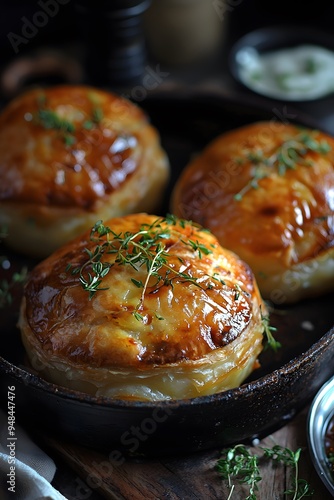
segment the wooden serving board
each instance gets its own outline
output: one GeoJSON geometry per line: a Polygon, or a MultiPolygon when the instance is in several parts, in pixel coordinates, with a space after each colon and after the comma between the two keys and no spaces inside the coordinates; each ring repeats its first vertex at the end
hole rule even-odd
{"type": "MultiPolygon", "coordinates": [[[[108,454],[44,437],[44,441],[55,457],[60,457],[68,463],[73,471],[73,477],[80,478],[80,483],[87,485],[85,498],[98,491],[102,498],[113,500],[207,500],[215,499],[226,500],[229,494],[228,485],[220,479],[216,467],[217,461],[220,456],[220,450],[214,450],[172,458],[146,459],[124,459],[123,464],[119,454],[110,460],[108,454]]],[[[301,446],[302,452],[299,462],[300,477],[310,482],[314,490],[313,500],[323,500],[332,498],[319,478],[313,466],[307,446],[306,431],[307,412],[303,411],[290,423],[278,431],[262,440],[259,446],[271,447],[276,444],[295,450],[301,446]]],[[[260,465],[262,480],[259,484],[258,500],[285,499],[283,492],[289,487],[290,470],[281,465],[276,466],[270,461],[260,465]]],[[[242,500],[248,495],[248,489],[243,486],[236,486],[231,499],[242,500]]],[[[255,453],[260,454],[258,446],[250,449],[255,453]]]]}

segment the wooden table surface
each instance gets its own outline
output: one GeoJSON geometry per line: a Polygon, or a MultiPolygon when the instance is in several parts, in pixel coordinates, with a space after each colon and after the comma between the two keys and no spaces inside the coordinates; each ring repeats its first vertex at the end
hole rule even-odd
{"type": "MultiPolygon", "coordinates": [[[[108,454],[92,451],[82,447],[48,439],[45,443],[49,452],[58,463],[65,461],[73,472],[70,482],[68,475],[64,482],[58,475],[54,485],[70,500],[94,500],[98,499],[123,500],[227,500],[229,493],[228,485],[219,478],[216,466],[221,450],[214,450],[173,458],[149,459],[129,459],[119,466],[112,464],[108,458],[108,454]]],[[[302,448],[299,464],[299,477],[307,480],[315,490],[311,498],[318,500],[330,500],[331,496],[319,478],[312,463],[307,445],[306,428],[307,427],[307,408],[292,421],[278,431],[262,440],[256,447],[251,448],[252,453],[261,454],[258,446],[272,447],[275,443],[294,450],[302,448]]],[[[282,493],[291,485],[290,479],[291,471],[283,466],[276,466],[270,461],[260,465],[262,479],[259,485],[258,500],[276,500],[289,498],[282,493]]],[[[231,499],[240,500],[247,498],[247,489],[243,486],[237,486],[231,499]]]]}

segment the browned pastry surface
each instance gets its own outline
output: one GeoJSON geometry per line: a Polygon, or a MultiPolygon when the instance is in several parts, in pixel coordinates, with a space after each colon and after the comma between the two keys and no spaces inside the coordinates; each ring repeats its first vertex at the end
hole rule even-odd
{"type": "Polygon", "coordinates": [[[169,175],[168,160],[160,145],[157,131],[149,123],[147,117],[139,107],[115,94],[86,86],[66,85],[28,91],[15,99],[5,108],[0,117],[0,207],[3,214],[1,219],[10,229],[8,242],[24,252],[46,255],[62,243],[91,226],[97,219],[115,216],[142,210],[154,210],[159,203],[169,175]],[[29,234],[28,246],[23,244],[22,231],[25,237],[29,234]],[[40,250],[44,242],[47,248],[40,250]]]}
{"type": "Polygon", "coordinates": [[[263,317],[266,311],[252,273],[247,265],[231,252],[222,248],[212,234],[186,222],[139,213],[112,219],[105,223],[113,232],[101,237],[95,231],[91,240],[89,232],[64,246],[34,268],[26,285],[20,318],[22,337],[32,364],[38,358],[38,365],[49,379],[70,387],[81,388],[88,392],[98,393],[143,399],[190,397],[213,392],[238,385],[256,367],[258,355],[262,349],[263,317]],[[93,255],[97,247],[104,249],[98,260],[102,267],[108,267],[108,271],[95,291],[90,294],[80,285],[80,277],[87,281],[95,276],[88,254],[93,255]],[[162,262],[161,266],[148,272],[147,263],[162,262]],[[144,260],[136,260],[135,253],[139,248],[144,260]],[[149,244],[142,250],[143,241],[148,238],[149,244]],[[127,246],[121,246],[127,240],[127,246]]]}
{"type": "Polygon", "coordinates": [[[326,134],[290,125],[261,121],[223,134],[217,138],[193,159],[183,171],[175,186],[172,198],[171,209],[176,215],[194,220],[208,228],[216,235],[222,245],[234,251],[252,267],[263,296],[277,302],[294,301],[334,289],[334,139],[326,134]]]}

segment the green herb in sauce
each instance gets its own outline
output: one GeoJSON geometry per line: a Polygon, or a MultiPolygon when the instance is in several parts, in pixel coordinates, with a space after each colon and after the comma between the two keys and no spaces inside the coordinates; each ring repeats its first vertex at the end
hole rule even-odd
{"type": "Polygon", "coordinates": [[[320,98],[334,92],[334,52],[318,45],[300,45],[294,47],[281,49],[261,54],[251,47],[246,47],[240,50],[236,56],[240,80],[251,89],[260,94],[270,97],[286,100],[308,100],[320,98]]]}

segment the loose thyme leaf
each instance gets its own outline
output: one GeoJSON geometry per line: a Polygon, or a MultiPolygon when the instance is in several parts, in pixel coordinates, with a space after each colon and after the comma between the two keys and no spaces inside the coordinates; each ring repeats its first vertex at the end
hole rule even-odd
{"type": "Polygon", "coordinates": [[[101,122],[104,116],[102,108],[98,107],[97,107],[93,109],[93,113],[92,118],[93,122],[97,124],[101,122]]]}
{"type": "Polygon", "coordinates": [[[66,146],[73,146],[71,145],[75,144],[76,140],[74,136],[70,135],[64,135],[64,141],[66,146]]]}
{"type": "Polygon", "coordinates": [[[134,311],[133,316],[134,314],[135,319],[141,322],[144,320],[144,316],[139,313],[137,312],[139,311],[134,311]]]}
{"type": "Polygon", "coordinates": [[[297,449],[295,452],[288,448],[281,447],[280,445],[274,445],[271,449],[267,448],[260,448],[264,451],[264,456],[284,465],[291,468],[292,473],[291,480],[291,488],[285,491],[284,490],[284,494],[293,496],[293,500],[299,500],[304,497],[313,495],[313,491],[310,485],[306,480],[299,478],[299,469],[298,465],[301,453],[301,448],[297,449]]]}
{"type": "Polygon", "coordinates": [[[202,253],[206,255],[208,255],[212,253],[212,250],[208,249],[205,245],[199,242],[197,241],[199,240],[194,241],[189,239],[188,241],[182,240],[181,241],[186,245],[190,246],[195,253],[197,250],[199,258],[202,258],[202,253]]]}
{"type": "Polygon", "coordinates": [[[94,125],[93,121],[89,120],[88,120],[83,123],[83,128],[87,130],[91,130],[94,126],[94,125]]]}
{"type": "Polygon", "coordinates": [[[181,226],[183,229],[185,226],[185,222],[183,219],[179,219],[173,214],[167,214],[165,218],[165,222],[169,225],[177,225],[178,222],[181,226]]]}
{"type": "Polygon", "coordinates": [[[235,284],[234,296],[234,300],[237,301],[240,297],[241,288],[240,287],[238,284],[235,284]]]}
{"type": "Polygon", "coordinates": [[[95,126],[101,122],[104,116],[102,108],[97,107],[93,109],[93,110],[91,119],[89,119],[83,122],[83,125],[82,125],[84,129],[89,130],[93,129],[94,127],[95,126]]]}
{"type": "Polygon", "coordinates": [[[135,285],[135,286],[139,288],[143,288],[144,286],[143,282],[139,280],[135,280],[134,278],[131,278],[131,280],[135,285]]]}
{"type": "Polygon", "coordinates": [[[226,285],[226,282],[222,279],[219,277],[218,277],[219,275],[220,274],[215,272],[212,276],[212,280],[213,278],[216,282],[217,281],[223,285],[226,285]]]}

